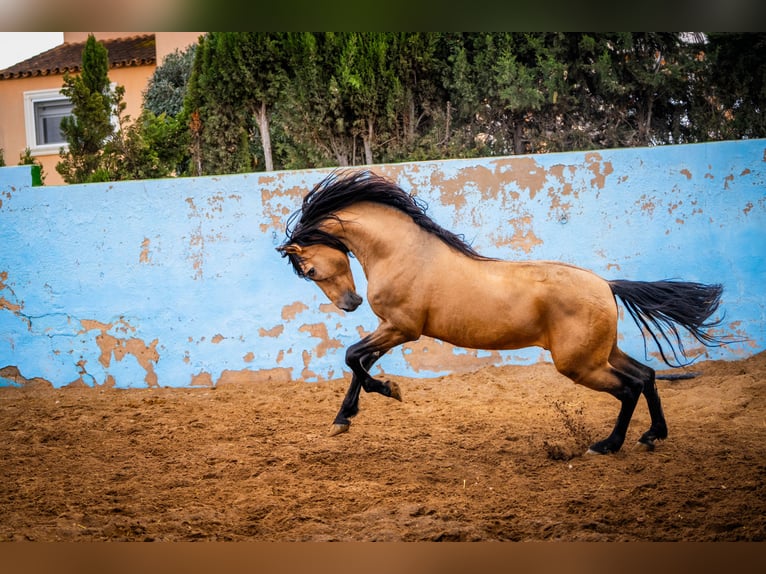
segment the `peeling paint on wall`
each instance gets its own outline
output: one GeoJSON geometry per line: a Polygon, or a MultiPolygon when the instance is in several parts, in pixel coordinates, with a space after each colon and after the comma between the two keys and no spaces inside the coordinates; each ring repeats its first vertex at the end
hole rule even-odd
{"type": "MultiPolygon", "coordinates": [[[[344,350],[374,329],[378,321],[366,304],[352,314],[336,309],[312,283],[298,279],[274,248],[281,243],[287,218],[299,207],[303,196],[331,170],[317,170],[51,187],[32,187],[29,166],[0,169],[0,385],[203,386],[270,380],[320,381],[345,374],[344,350]]],[[[736,358],[766,348],[766,305],[761,292],[766,280],[766,140],[701,145],[442,161],[373,166],[374,171],[393,179],[428,205],[428,213],[441,225],[464,236],[481,254],[508,259],[552,259],[588,268],[605,277],[650,280],[674,277],[725,284],[724,302],[728,328],[747,342],[707,352],[710,358],[736,358]]],[[[537,349],[502,352],[471,351],[426,338],[391,350],[373,369],[393,375],[433,376],[482,366],[547,360],[547,352],[537,349]]],[[[625,350],[643,359],[645,346],[630,318],[621,322],[620,341],[625,350]]],[[[358,289],[363,295],[367,285],[357,261],[351,260],[358,289]]],[[[648,362],[659,367],[653,354],[648,362]]]]}
{"type": "MultiPolygon", "coordinates": [[[[113,359],[117,361],[123,361],[126,356],[133,356],[146,373],[144,381],[148,387],[158,387],[157,376],[153,368],[160,357],[156,348],[159,340],[155,339],[148,345],[140,339],[135,337],[118,337],[109,333],[116,331],[126,334],[135,332],[135,328],[121,318],[115,323],[106,324],[95,320],[81,320],[82,329],[80,333],[87,333],[91,331],[99,331],[94,340],[101,352],[98,358],[99,363],[107,370],[107,376],[103,384],[112,386],[113,377],[108,371],[113,359]]],[[[88,374],[86,366],[87,360],[80,360],[81,374],[88,374]]]]}

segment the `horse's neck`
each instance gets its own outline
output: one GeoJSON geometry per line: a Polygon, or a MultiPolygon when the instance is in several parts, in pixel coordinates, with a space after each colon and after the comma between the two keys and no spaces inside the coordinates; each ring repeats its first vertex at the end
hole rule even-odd
{"type": "Polygon", "coordinates": [[[331,223],[332,227],[329,231],[341,239],[358,260],[367,275],[376,263],[392,257],[403,259],[413,256],[413,248],[424,249],[432,241],[440,242],[437,238],[419,227],[410,217],[394,208],[373,203],[364,202],[337,213],[341,223],[331,223]]]}

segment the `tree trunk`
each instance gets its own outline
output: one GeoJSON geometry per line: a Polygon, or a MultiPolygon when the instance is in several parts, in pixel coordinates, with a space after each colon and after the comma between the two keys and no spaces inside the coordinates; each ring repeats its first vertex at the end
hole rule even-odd
{"type": "Polygon", "coordinates": [[[645,124],[643,128],[644,133],[642,139],[643,145],[650,145],[651,128],[653,107],[653,99],[654,99],[651,95],[648,99],[648,108],[646,116],[645,124]]]}
{"type": "Polygon", "coordinates": [[[260,108],[257,111],[257,117],[264,155],[266,171],[273,171],[274,169],[270,137],[268,117],[265,102],[261,102],[260,108]]]}
{"type": "Polygon", "coordinates": [[[514,124],[514,133],[513,137],[514,143],[514,155],[521,155],[525,153],[525,148],[523,140],[523,127],[522,120],[517,120],[514,124]]]}
{"type": "Polygon", "coordinates": [[[367,165],[373,164],[372,145],[372,141],[374,134],[373,126],[373,122],[370,118],[367,121],[367,126],[368,128],[366,136],[363,136],[364,149],[365,153],[365,161],[367,165]]]}
{"type": "Polygon", "coordinates": [[[338,166],[343,167],[349,166],[349,162],[347,146],[343,145],[342,138],[337,138],[331,134],[329,136],[331,150],[335,156],[338,166]]]}

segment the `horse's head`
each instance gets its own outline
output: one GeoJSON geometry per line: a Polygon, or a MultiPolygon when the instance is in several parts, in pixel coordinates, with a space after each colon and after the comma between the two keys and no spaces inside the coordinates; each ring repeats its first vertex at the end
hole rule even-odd
{"type": "Polygon", "coordinates": [[[335,248],[320,244],[302,246],[295,244],[289,244],[278,248],[283,255],[289,257],[299,275],[315,282],[333,304],[345,311],[352,312],[362,303],[363,299],[357,294],[348,255],[342,251],[335,248]]]}

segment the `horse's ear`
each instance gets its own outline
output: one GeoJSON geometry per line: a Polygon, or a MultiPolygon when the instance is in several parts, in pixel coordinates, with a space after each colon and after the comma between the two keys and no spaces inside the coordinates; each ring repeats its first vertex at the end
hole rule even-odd
{"type": "Polygon", "coordinates": [[[301,246],[294,244],[288,244],[290,245],[282,246],[278,247],[277,250],[284,255],[291,255],[291,254],[295,255],[300,256],[303,250],[301,246]]]}

